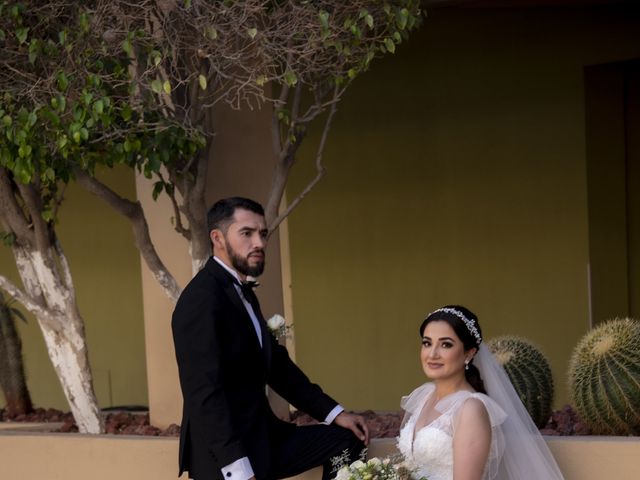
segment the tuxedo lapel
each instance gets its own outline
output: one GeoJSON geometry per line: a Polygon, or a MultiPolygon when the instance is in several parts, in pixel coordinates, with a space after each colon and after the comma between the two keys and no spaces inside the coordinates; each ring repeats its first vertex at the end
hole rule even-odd
{"type": "Polygon", "coordinates": [[[235,286],[235,278],[228,272],[211,257],[208,261],[205,267],[221,284],[224,292],[236,309],[239,317],[243,319],[246,325],[250,327],[251,336],[255,341],[256,347],[262,350],[267,361],[267,365],[270,365],[271,355],[271,344],[269,331],[261,311],[256,297],[254,292],[255,302],[251,303],[259,323],[262,342],[261,348],[250,316],[235,286]]]}
{"type": "Polygon", "coordinates": [[[260,308],[258,300],[255,292],[251,292],[253,293],[253,301],[250,302],[258,319],[261,331],[262,341],[262,347],[264,351],[265,356],[267,360],[267,365],[270,365],[271,357],[271,337],[270,332],[260,308]]]}

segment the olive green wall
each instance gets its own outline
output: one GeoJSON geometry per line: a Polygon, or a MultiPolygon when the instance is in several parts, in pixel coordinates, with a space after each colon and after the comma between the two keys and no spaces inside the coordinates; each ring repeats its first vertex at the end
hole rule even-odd
{"type": "MultiPolygon", "coordinates": [[[[478,314],[486,338],[504,334],[519,334],[537,343],[550,357],[557,386],[556,405],[567,402],[566,371],[570,352],[589,325],[587,265],[589,261],[583,70],[588,65],[640,57],[639,12],[608,9],[533,10],[442,9],[431,11],[421,31],[392,56],[383,59],[354,84],[339,107],[325,155],[327,175],[290,218],[293,301],[297,359],[307,373],[348,408],[397,409],[400,396],[424,380],[418,360],[418,325],[428,312],[448,302],[466,305],[478,314]]],[[[309,167],[298,167],[287,192],[291,200],[313,173],[309,167]]],[[[311,156],[315,136],[306,140],[304,156],[311,156]]]]}
{"type": "MultiPolygon", "coordinates": [[[[147,394],[142,307],[140,262],[128,222],[116,214],[99,199],[72,185],[67,189],[65,202],[60,212],[59,235],[70,262],[81,313],[85,318],[87,339],[94,376],[94,384],[99,404],[102,408],[114,405],[147,405],[147,394]]],[[[34,402],[37,407],[69,409],[47,354],[43,339],[36,321],[33,317],[29,317],[28,324],[20,326],[29,387],[34,402]]],[[[135,198],[134,176],[131,171],[122,169],[103,173],[101,177],[123,195],[135,198]]],[[[0,272],[15,280],[17,276],[10,249],[2,246],[0,250],[0,272]]],[[[5,403],[0,395],[0,406],[5,403]]]]}

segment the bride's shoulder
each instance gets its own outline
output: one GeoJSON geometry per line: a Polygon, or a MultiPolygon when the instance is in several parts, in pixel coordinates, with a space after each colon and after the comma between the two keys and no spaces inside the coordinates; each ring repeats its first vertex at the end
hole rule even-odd
{"type": "Polygon", "coordinates": [[[486,399],[479,396],[484,394],[472,394],[468,396],[461,402],[458,410],[460,415],[469,415],[488,418],[488,410],[485,403],[488,398],[485,394],[486,399]]]}
{"type": "Polygon", "coordinates": [[[479,398],[475,395],[469,395],[460,403],[456,413],[456,421],[460,424],[482,426],[486,425],[486,429],[490,427],[491,422],[488,410],[483,399],[479,398]]]}
{"type": "Polygon", "coordinates": [[[492,426],[495,426],[503,423],[506,418],[506,414],[499,404],[486,394],[482,393],[473,393],[465,400],[462,408],[467,409],[478,414],[487,416],[492,426]]]}

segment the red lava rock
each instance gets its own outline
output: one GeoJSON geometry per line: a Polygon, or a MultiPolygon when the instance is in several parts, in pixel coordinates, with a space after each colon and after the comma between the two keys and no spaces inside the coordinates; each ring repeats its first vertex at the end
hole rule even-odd
{"type": "Polygon", "coordinates": [[[159,428],[149,425],[147,425],[143,427],[142,428],[141,434],[144,435],[148,435],[159,436],[159,435],[161,431],[159,428]]]}
{"type": "MultiPolygon", "coordinates": [[[[107,434],[118,434],[175,437],[180,435],[180,425],[173,424],[163,430],[149,424],[149,412],[132,413],[127,411],[116,411],[108,413],[105,417],[105,429],[107,434]]],[[[547,424],[540,432],[544,435],[591,435],[590,429],[579,417],[570,405],[566,405],[559,410],[553,412],[547,424]]],[[[401,423],[404,415],[402,411],[392,412],[377,412],[370,410],[356,412],[364,417],[369,427],[371,438],[392,438],[398,436],[401,423]]],[[[0,421],[41,422],[62,422],[62,426],[56,431],[61,432],[78,432],[72,414],[58,410],[37,408],[32,413],[25,415],[19,415],[14,418],[8,418],[4,409],[0,410],[0,421]]],[[[291,414],[291,421],[298,425],[317,424],[316,420],[305,414],[296,411],[291,414]]]]}
{"type": "Polygon", "coordinates": [[[180,426],[175,424],[171,424],[169,427],[160,433],[160,436],[179,436],[180,434],[180,426]]]}
{"type": "Polygon", "coordinates": [[[71,433],[78,432],[78,429],[72,419],[71,420],[67,419],[63,424],[58,431],[60,432],[67,433],[71,433]]]}
{"type": "Polygon", "coordinates": [[[590,435],[591,431],[587,425],[582,421],[573,408],[569,405],[565,405],[559,410],[552,412],[551,416],[546,426],[540,431],[545,435],[590,435]]]}
{"type": "Polygon", "coordinates": [[[144,425],[149,424],[149,416],[150,415],[147,414],[143,415],[134,415],[133,418],[133,423],[137,425],[144,425]]]}

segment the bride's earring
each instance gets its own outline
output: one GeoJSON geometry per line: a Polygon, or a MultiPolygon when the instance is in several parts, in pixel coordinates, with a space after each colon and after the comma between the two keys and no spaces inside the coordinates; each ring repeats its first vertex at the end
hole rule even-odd
{"type": "Polygon", "coordinates": [[[465,370],[468,370],[469,368],[469,364],[470,360],[466,359],[464,363],[465,363],[465,370]]]}

